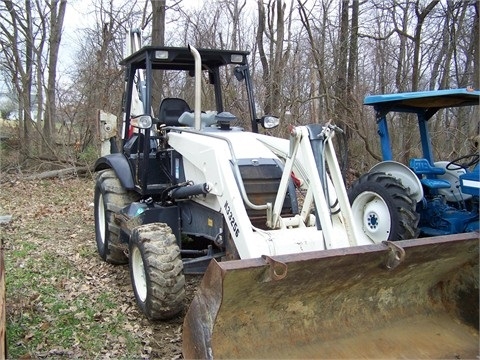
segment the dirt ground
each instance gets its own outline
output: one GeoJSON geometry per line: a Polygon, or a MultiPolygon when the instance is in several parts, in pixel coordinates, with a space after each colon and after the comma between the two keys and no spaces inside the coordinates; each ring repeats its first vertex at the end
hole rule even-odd
{"type": "MultiPolygon", "coordinates": [[[[17,245],[8,242],[17,231],[28,229],[28,240],[38,244],[40,251],[53,252],[55,256],[68,259],[75,269],[83,273],[83,279],[76,277],[65,277],[62,282],[60,291],[66,296],[73,292],[77,295],[82,292],[94,299],[107,290],[114,294],[111,300],[121,305],[119,311],[127,315],[123,327],[129,330],[143,347],[141,357],[151,359],[181,359],[181,342],[183,315],[166,322],[150,322],[138,310],[130,283],[128,266],[113,266],[102,261],[96,251],[93,211],[93,194],[94,182],[92,178],[79,178],[21,181],[3,176],[0,183],[0,215],[12,214],[12,220],[8,227],[2,229],[5,243],[5,256],[7,262],[9,257],[8,252],[17,245]]],[[[98,356],[113,358],[125,357],[124,349],[118,344],[118,339],[105,337],[105,347],[98,356]]],[[[187,297],[185,308],[189,305],[201,276],[187,276],[187,297]]],[[[17,311],[20,304],[7,289],[7,325],[9,312],[17,311]]],[[[74,347],[68,351],[67,357],[85,358],[89,355],[74,347]]],[[[31,354],[26,358],[41,358],[50,349],[41,349],[38,353],[31,354]]],[[[109,321],[107,317],[98,321],[109,321]]]]}

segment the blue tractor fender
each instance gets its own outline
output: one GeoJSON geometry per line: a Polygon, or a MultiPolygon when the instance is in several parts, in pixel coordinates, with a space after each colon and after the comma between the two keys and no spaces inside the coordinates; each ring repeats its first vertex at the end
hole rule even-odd
{"type": "Polygon", "coordinates": [[[415,173],[409,168],[403,164],[392,160],[381,162],[373,166],[369,171],[370,173],[377,172],[383,172],[400,180],[403,186],[410,189],[410,195],[417,203],[423,199],[424,195],[422,185],[419,179],[415,173]]]}
{"type": "Polygon", "coordinates": [[[98,158],[94,166],[94,170],[95,172],[110,168],[114,170],[123,187],[128,190],[134,189],[134,181],[133,176],[130,165],[126,157],[121,153],[114,153],[98,158]]]}

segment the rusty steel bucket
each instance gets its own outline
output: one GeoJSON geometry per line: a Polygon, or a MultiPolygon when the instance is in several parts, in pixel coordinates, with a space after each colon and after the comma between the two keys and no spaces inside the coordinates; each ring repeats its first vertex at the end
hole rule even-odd
{"type": "Polygon", "coordinates": [[[445,236],[274,257],[222,262],[211,262],[185,318],[183,328],[183,355],[186,359],[295,358],[309,359],[314,358],[432,358],[451,359],[479,358],[479,233],[468,233],[445,236]]]}

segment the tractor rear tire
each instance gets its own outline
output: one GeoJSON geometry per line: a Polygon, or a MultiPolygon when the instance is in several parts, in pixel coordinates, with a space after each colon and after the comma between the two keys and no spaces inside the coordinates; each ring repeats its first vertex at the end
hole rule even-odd
{"type": "Polygon", "coordinates": [[[410,197],[408,189],[404,187],[399,180],[383,172],[376,172],[362,175],[351,187],[348,191],[348,195],[357,229],[365,236],[365,239],[378,243],[385,240],[393,241],[417,238],[419,234],[418,224],[420,216],[416,211],[416,202],[410,197]]]}
{"type": "Polygon", "coordinates": [[[127,191],[121,184],[113,169],[106,169],[98,173],[96,180],[94,199],[94,208],[96,243],[99,255],[105,261],[112,264],[128,264],[128,258],[124,251],[127,250],[127,243],[122,247],[120,239],[120,228],[115,222],[114,216],[124,207],[138,199],[138,195],[132,191],[127,191]]]}
{"type": "Polygon", "coordinates": [[[183,273],[183,264],[176,239],[168,225],[161,223],[151,223],[139,226],[133,230],[130,240],[129,253],[130,273],[132,285],[137,303],[148,319],[153,320],[166,320],[174,317],[184,310],[185,292],[185,277],[183,273]]]}

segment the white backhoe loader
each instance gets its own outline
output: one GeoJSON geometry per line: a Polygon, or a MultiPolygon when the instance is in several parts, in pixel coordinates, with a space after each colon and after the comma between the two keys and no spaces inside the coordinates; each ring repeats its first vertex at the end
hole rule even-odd
{"type": "Polygon", "coordinates": [[[338,129],[331,123],[291,127],[288,140],[259,134],[258,125],[268,128],[279,123],[272,115],[257,118],[246,52],[145,46],[122,61],[126,69],[125,121],[122,151],[99,158],[95,166],[98,176],[95,191],[95,218],[97,247],[101,258],[111,263],[129,263],[132,283],[137,303],[148,318],[155,320],[183,315],[185,303],[185,273],[206,273],[185,318],[183,332],[183,354],[185,358],[307,358],[478,357],[478,233],[394,242],[367,236],[356,226],[332,142],[338,129]],[[180,90],[169,89],[160,105],[152,102],[152,71],[175,71],[175,76],[164,75],[164,83],[176,83],[180,90]],[[225,105],[225,87],[233,84],[238,102],[225,105]],[[141,94],[142,112],[133,113],[133,93],[141,94]],[[187,101],[193,84],[195,95],[193,111],[187,101]],[[139,71],[143,74],[141,91],[134,91],[139,85],[139,71]],[[232,66],[234,77],[224,71],[232,66]],[[233,83],[235,79],[243,83],[245,87],[233,83]],[[240,118],[232,114],[242,110],[240,118]]]}

